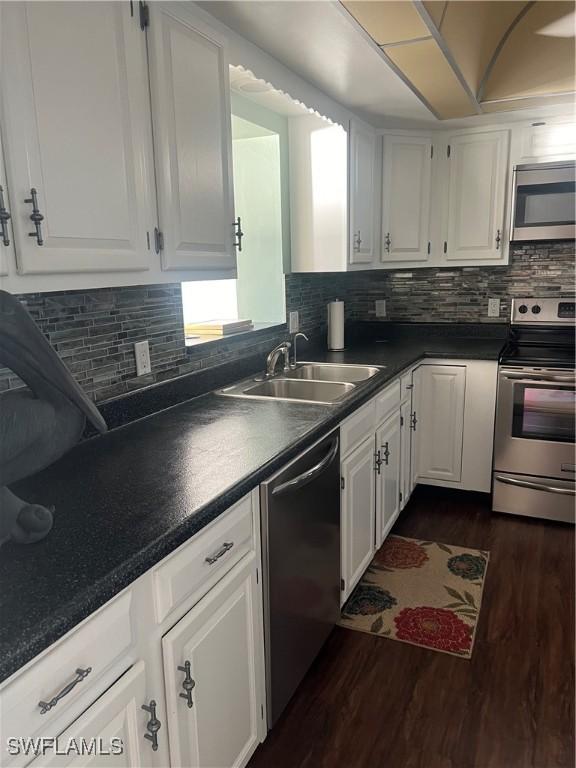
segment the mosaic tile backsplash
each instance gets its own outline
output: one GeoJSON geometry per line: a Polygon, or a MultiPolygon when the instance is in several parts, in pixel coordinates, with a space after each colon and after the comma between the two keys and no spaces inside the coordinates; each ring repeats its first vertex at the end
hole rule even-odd
{"type": "MultiPolygon", "coordinates": [[[[253,355],[263,355],[287,335],[283,328],[264,330],[254,334],[190,348],[184,346],[181,286],[177,284],[26,295],[20,297],[38,324],[86,392],[98,402],[188,373],[253,355]],[[151,375],[136,377],[133,343],[149,339],[152,368],[151,375]]],[[[337,274],[290,275],[286,278],[286,310],[299,309],[302,330],[315,338],[326,333],[326,302],[338,298],[345,299],[347,320],[373,319],[374,300],[384,298],[387,302],[387,317],[391,320],[419,322],[492,322],[487,316],[488,297],[501,298],[500,322],[508,318],[511,297],[525,295],[574,295],[574,243],[513,247],[510,266],[489,268],[428,269],[337,274]]],[[[22,386],[17,376],[4,369],[0,374],[0,391],[22,386]]]]}

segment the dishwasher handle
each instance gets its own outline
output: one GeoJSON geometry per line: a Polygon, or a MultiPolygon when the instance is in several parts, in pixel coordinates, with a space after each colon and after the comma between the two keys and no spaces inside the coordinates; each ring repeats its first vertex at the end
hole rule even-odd
{"type": "Polygon", "coordinates": [[[272,496],[277,496],[294,491],[307,484],[323,473],[333,461],[338,453],[339,445],[339,440],[336,436],[328,452],[324,458],[310,469],[299,475],[295,478],[279,485],[272,492],[272,496]]]}

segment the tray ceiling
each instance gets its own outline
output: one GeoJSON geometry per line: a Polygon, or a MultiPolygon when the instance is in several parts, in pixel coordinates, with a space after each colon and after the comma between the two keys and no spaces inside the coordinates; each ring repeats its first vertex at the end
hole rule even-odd
{"type": "Polygon", "coordinates": [[[574,51],[575,6],[573,2],[506,0],[455,0],[444,2],[440,0],[414,1],[343,0],[344,7],[440,119],[458,118],[489,112],[562,101],[572,101],[575,88],[574,51]]]}

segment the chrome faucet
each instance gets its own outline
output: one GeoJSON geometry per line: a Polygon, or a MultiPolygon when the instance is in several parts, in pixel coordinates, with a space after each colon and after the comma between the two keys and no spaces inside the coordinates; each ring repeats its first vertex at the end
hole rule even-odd
{"type": "Polygon", "coordinates": [[[308,342],[309,338],[302,332],[298,332],[294,334],[292,342],[293,350],[293,360],[289,367],[294,370],[297,366],[297,338],[301,337],[308,342]]]}
{"type": "Polygon", "coordinates": [[[271,351],[267,357],[266,364],[266,372],[265,374],[266,378],[274,377],[279,357],[283,356],[284,360],[284,371],[286,372],[290,370],[289,359],[289,351],[291,347],[291,343],[287,341],[281,343],[271,351]]]}

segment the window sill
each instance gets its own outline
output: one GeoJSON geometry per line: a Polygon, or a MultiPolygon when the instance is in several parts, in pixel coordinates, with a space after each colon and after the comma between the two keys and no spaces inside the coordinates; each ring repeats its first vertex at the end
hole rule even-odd
{"type": "Polygon", "coordinates": [[[286,323],[271,323],[255,323],[252,329],[231,334],[210,336],[199,336],[195,338],[185,338],[185,344],[187,351],[192,351],[197,347],[212,344],[223,343],[240,339],[250,338],[267,335],[268,331],[275,330],[279,332],[287,328],[286,323]]]}

